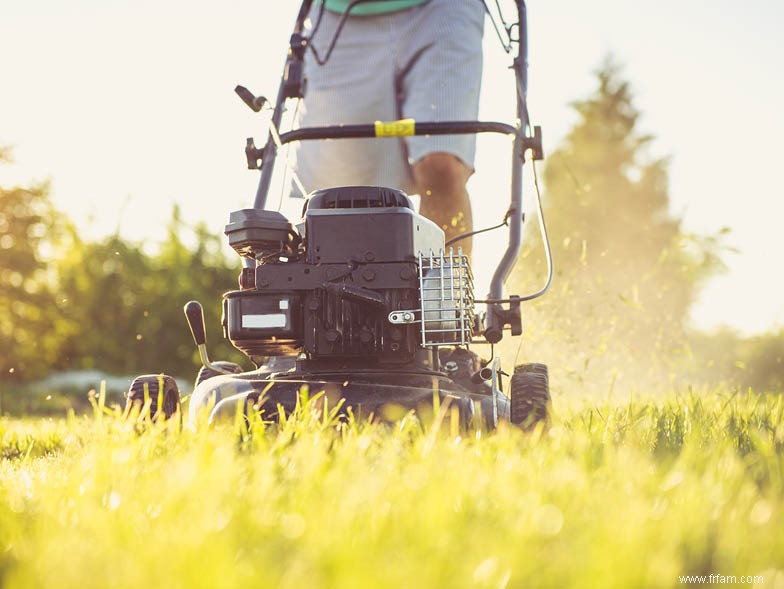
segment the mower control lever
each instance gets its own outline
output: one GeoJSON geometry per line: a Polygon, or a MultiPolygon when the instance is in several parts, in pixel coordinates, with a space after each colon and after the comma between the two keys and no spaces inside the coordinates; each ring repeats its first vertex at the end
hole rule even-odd
{"type": "Polygon", "coordinates": [[[204,366],[220,374],[232,374],[233,372],[212,363],[209,359],[206,348],[206,335],[204,315],[202,305],[197,301],[189,301],[184,307],[184,312],[193,337],[198,349],[201,361],[204,366]]]}
{"type": "Polygon", "coordinates": [[[197,346],[206,345],[206,335],[205,324],[202,305],[197,301],[189,301],[184,307],[184,312],[190,328],[192,335],[197,346]]]}

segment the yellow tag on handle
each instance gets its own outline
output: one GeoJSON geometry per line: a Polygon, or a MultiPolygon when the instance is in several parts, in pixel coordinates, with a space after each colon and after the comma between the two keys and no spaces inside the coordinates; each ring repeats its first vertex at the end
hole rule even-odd
{"type": "Polygon", "coordinates": [[[408,118],[389,122],[375,121],[375,137],[396,137],[411,136],[415,134],[415,119],[408,118]]]}

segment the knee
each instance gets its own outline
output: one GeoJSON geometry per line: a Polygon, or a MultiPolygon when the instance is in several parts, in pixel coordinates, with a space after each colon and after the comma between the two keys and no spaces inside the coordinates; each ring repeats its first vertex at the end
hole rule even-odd
{"type": "Polygon", "coordinates": [[[451,192],[464,189],[467,181],[474,171],[455,155],[448,153],[431,153],[418,160],[413,167],[413,175],[420,194],[429,192],[451,192]]]}

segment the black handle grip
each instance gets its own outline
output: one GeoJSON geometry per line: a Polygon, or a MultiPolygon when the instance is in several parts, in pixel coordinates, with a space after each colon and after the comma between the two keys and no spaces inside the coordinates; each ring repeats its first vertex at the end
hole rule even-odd
{"type": "Polygon", "coordinates": [[[206,343],[206,337],[204,316],[201,304],[197,301],[189,301],[184,307],[184,312],[195,342],[197,345],[202,345],[206,343]]]}
{"type": "Polygon", "coordinates": [[[267,99],[263,96],[256,96],[248,89],[240,85],[235,87],[235,93],[242,99],[245,104],[255,112],[259,112],[267,101],[267,99]]]}

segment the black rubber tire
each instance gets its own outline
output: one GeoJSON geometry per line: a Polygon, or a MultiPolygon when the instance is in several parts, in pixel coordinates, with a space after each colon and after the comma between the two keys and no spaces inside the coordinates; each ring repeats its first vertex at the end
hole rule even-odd
{"type": "MultiPolygon", "coordinates": [[[[196,386],[209,379],[222,374],[204,366],[202,366],[196,378],[195,386],[196,386]]],[[[224,361],[215,361],[217,362],[212,362],[212,364],[236,374],[242,373],[244,371],[242,367],[232,362],[224,361]]]]}
{"type": "Polygon", "coordinates": [[[549,385],[547,374],[540,371],[517,371],[511,378],[510,391],[510,418],[513,424],[518,425],[526,429],[533,428],[536,424],[547,420],[550,402],[549,385]]]}
{"type": "Polygon", "coordinates": [[[176,382],[173,377],[163,374],[158,375],[144,375],[136,377],[133,381],[126,396],[125,415],[129,415],[133,408],[137,407],[140,412],[145,402],[145,392],[144,388],[146,383],[150,400],[149,419],[154,421],[160,418],[158,414],[158,399],[162,395],[161,409],[163,413],[163,419],[168,420],[175,414],[180,413],[180,393],[176,382]]]}
{"type": "Polygon", "coordinates": [[[527,363],[516,366],[514,372],[515,374],[528,372],[543,375],[548,384],[548,391],[549,389],[549,373],[548,368],[546,364],[538,363],[527,363]]]}

